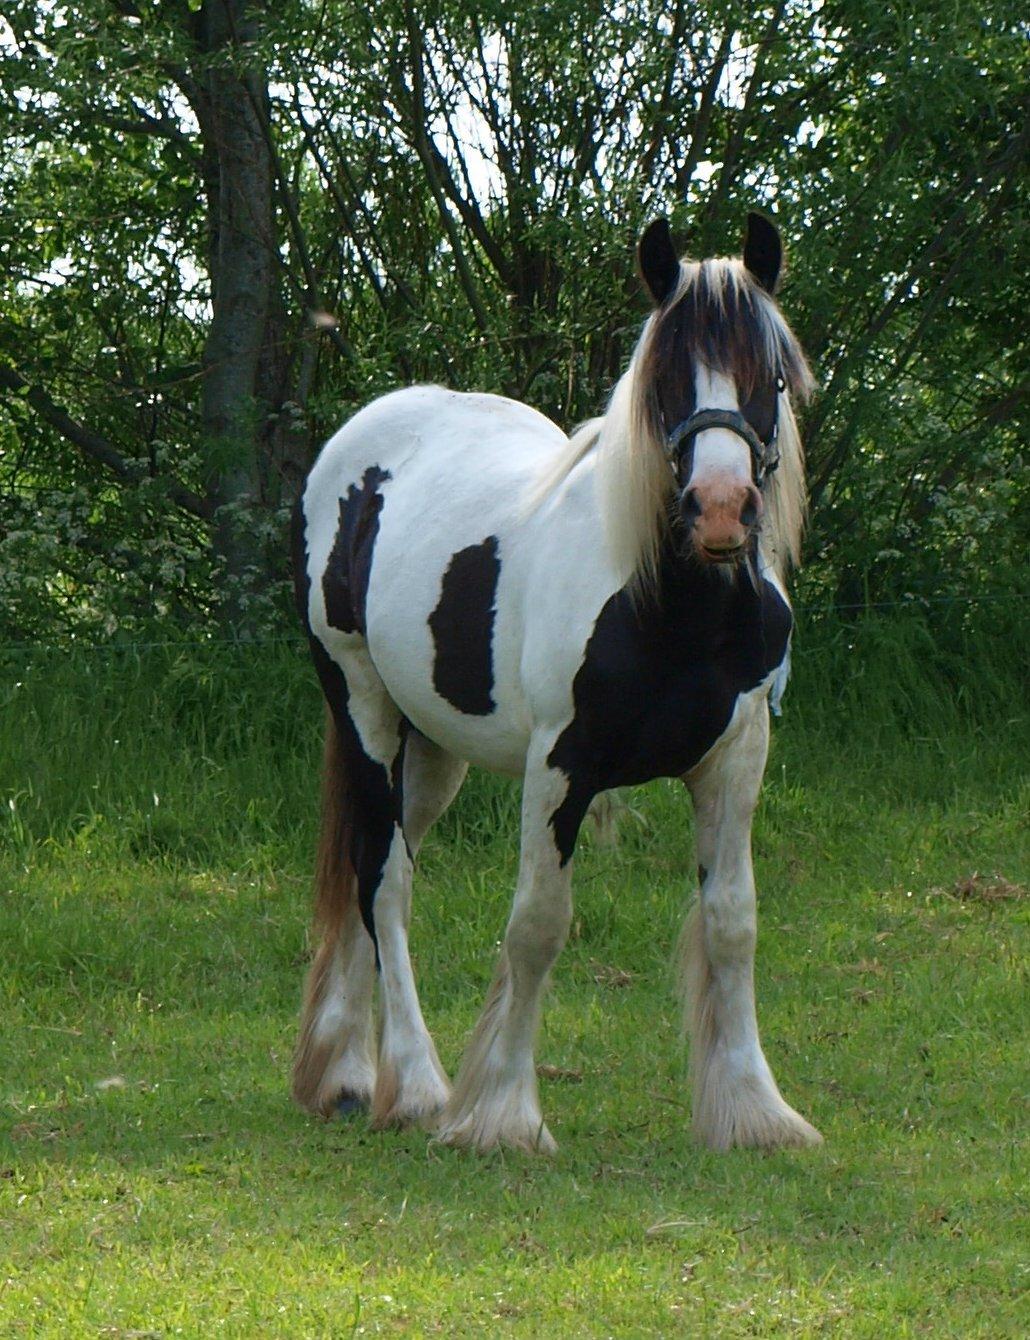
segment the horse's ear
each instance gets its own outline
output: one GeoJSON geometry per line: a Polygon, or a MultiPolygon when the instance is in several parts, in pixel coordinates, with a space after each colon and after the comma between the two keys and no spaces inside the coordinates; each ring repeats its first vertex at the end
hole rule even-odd
{"type": "Polygon", "coordinates": [[[770,294],[775,293],[783,262],[783,248],[778,229],[772,221],[757,212],[749,212],[747,216],[747,228],[743,256],[745,267],[763,288],[770,294]]]}
{"type": "Polygon", "coordinates": [[[661,305],[677,288],[681,274],[679,260],[672,242],[669,223],[665,217],[651,223],[640,238],[637,251],[641,275],[656,305],[661,305]]]}

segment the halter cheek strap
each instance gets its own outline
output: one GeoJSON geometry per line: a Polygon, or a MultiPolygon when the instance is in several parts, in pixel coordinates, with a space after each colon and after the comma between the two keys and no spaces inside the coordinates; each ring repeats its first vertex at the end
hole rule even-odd
{"type": "Polygon", "coordinates": [[[772,434],[768,442],[762,440],[744,416],[736,411],[709,408],[699,410],[675,427],[666,438],[666,454],[675,471],[699,433],[707,429],[719,427],[727,429],[742,439],[748,446],[752,456],[755,482],[759,489],[778,466],[780,458],[776,445],[778,421],[774,423],[772,434]]]}

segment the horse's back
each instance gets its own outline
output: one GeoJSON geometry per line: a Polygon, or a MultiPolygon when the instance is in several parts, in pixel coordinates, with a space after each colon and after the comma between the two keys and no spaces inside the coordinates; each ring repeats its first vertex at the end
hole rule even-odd
{"type": "Polygon", "coordinates": [[[428,455],[428,468],[446,469],[456,464],[472,469],[517,473],[541,465],[567,441],[561,429],[537,410],[506,397],[485,393],[464,393],[433,385],[420,385],[391,392],[368,404],[347,421],[326,444],[309,477],[309,489],[374,463],[387,470],[412,466],[428,455]]]}

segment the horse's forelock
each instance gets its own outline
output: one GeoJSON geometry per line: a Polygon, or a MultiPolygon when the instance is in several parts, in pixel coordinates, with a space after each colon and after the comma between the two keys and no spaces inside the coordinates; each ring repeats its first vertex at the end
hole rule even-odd
{"type": "Polygon", "coordinates": [[[750,395],[763,380],[782,376],[792,394],[803,399],[811,388],[811,377],[803,353],[773,299],[753,280],[740,260],[723,258],[683,263],[681,281],[674,295],[654,316],[644,337],[639,366],[641,395],[656,405],[665,383],[675,396],[678,382],[692,375],[692,366],[698,361],[732,378],[743,396],[750,395]]]}

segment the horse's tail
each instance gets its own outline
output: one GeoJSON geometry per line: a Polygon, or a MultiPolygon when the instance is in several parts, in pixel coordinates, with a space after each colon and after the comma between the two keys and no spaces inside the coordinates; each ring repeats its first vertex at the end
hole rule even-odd
{"type": "Polygon", "coordinates": [[[343,744],[331,712],[327,708],[323,763],[320,831],[316,861],[313,937],[319,944],[307,978],[300,1029],[293,1065],[292,1093],[296,1102],[306,1109],[327,1115],[336,1097],[324,1082],[341,1046],[337,1033],[329,1027],[334,999],[339,995],[342,984],[341,944],[358,915],[356,875],[350,858],[352,818],[351,793],[343,744]]]}

